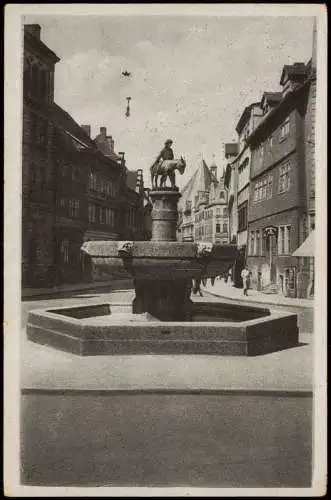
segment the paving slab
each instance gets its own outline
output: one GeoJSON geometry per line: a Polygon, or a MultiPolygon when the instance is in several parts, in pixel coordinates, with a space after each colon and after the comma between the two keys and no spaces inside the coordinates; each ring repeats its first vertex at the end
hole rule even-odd
{"type": "Polygon", "coordinates": [[[153,355],[91,356],[83,357],[58,351],[48,347],[35,344],[25,339],[25,328],[22,333],[23,340],[21,347],[21,389],[64,390],[196,390],[283,391],[312,391],[312,348],[310,335],[300,335],[301,344],[297,347],[261,356],[250,357],[200,355],[153,355]]]}

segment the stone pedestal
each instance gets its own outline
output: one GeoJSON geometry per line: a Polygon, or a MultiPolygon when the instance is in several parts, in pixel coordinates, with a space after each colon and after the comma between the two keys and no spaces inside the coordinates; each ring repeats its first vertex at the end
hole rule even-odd
{"type": "MultiPolygon", "coordinates": [[[[167,321],[183,321],[188,320],[191,286],[191,279],[162,280],[140,279],[134,279],[135,294],[135,298],[132,305],[132,313],[137,314],[148,313],[160,320],[167,321]]],[[[169,273],[171,276],[171,269],[169,273]]]]}
{"type": "Polygon", "coordinates": [[[181,195],[177,189],[169,188],[163,188],[158,190],[156,189],[150,192],[150,197],[153,203],[152,218],[152,241],[176,241],[177,220],[178,218],[177,204],[181,195]]]}

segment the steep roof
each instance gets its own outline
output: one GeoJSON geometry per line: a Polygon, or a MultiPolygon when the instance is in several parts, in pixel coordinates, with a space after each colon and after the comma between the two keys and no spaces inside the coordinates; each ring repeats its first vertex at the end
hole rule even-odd
{"type": "Polygon", "coordinates": [[[265,101],[274,103],[278,103],[282,98],[282,92],[264,92],[261,101],[262,104],[264,100],[265,101]]]}
{"type": "Polygon", "coordinates": [[[41,29],[40,25],[36,24],[25,24],[24,27],[24,43],[26,43],[43,57],[49,60],[54,64],[60,61],[60,59],[40,38],[40,33],[41,29]]]}
{"type": "Polygon", "coordinates": [[[256,103],[256,102],[251,104],[245,108],[237,123],[236,128],[237,133],[240,134],[240,133],[249,119],[251,114],[251,111],[254,106],[257,106],[261,103],[256,103]]]}
{"type": "Polygon", "coordinates": [[[186,201],[193,201],[196,194],[200,191],[210,192],[211,183],[218,183],[217,178],[212,174],[204,160],[202,160],[199,165],[195,172],[192,176],[188,182],[184,187],[181,192],[182,196],[180,200],[180,204],[186,201]]]}
{"type": "Polygon", "coordinates": [[[134,192],[136,189],[138,177],[138,171],[134,171],[128,170],[127,173],[126,183],[128,188],[133,190],[134,192]]]}
{"type": "Polygon", "coordinates": [[[289,106],[289,104],[296,96],[300,95],[301,91],[308,85],[309,85],[313,77],[308,75],[304,82],[284,95],[280,101],[273,107],[269,113],[265,115],[257,126],[252,132],[248,138],[248,143],[251,147],[263,131],[268,124],[284,109],[289,106]]]}
{"type": "Polygon", "coordinates": [[[284,84],[287,79],[288,78],[301,76],[302,77],[306,75],[307,68],[306,67],[305,63],[301,62],[297,62],[291,65],[284,65],[281,76],[280,81],[280,85],[284,85],[284,84]]]}
{"type": "Polygon", "coordinates": [[[49,107],[52,117],[52,121],[57,125],[65,132],[82,142],[86,147],[93,147],[94,143],[81,127],[72,117],[69,113],[55,103],[52,103],[49,107]]]}

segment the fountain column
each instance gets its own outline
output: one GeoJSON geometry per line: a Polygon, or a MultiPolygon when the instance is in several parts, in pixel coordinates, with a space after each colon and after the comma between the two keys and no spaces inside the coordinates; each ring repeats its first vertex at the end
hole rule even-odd
{"type": "MultiPolygon", "coordinates": [[[[134,283],[136,295],[133,304],[133,313],[139,313],[148,312],[162,320],[181,321],[187,317],[190,300],[190,291],[191,279],[185,277],[179,278],[172,275],[171,267],[169,267],[169,273],[166,279],[160,279],[158,275],[157,269],[155,269],[155,277],[134,278],[134,283]]],[[[177,204],[181,195],[177,187],[171,188],[164,187],[152,190],[149,195],[153,204],[152,217],[152,241],[155,242],[153,246],[157,251],[157,242],[177,242],[176,236],[178,215],[177,204]]],[[[172,247],[170,243],[169,248],[169,256],[171,256],[172,247]]]]}
{"type": "Polygon", "coordinates": [[[152,241],[177,241],[176,235],[178,215],[177,205],[178,201],[181,196],[177,187],[177,190],[169,188],[161,188],[163,189],[150,191],[150,197],[153,203],[152,218],[152,241]]]}

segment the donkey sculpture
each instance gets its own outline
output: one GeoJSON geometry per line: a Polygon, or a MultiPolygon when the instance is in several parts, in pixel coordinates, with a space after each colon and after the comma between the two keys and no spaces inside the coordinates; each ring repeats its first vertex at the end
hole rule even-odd
{"type": "Polygon", "coordinates": [[[171,183],[172,188],[176,187],[175,184],[175,171],[178,170],[180,174],[184,173],[186,166],[185,158],[181,157],[180,159],[168,160],[164,160],[160,163],[156,163],[152,165],[150,169],[151,173],[152,188],[165,187],[166,185],[167,178],[169,178],[171,183]],[[160,184],[158,187],[158,181],[160,177],[160,184]]]}

